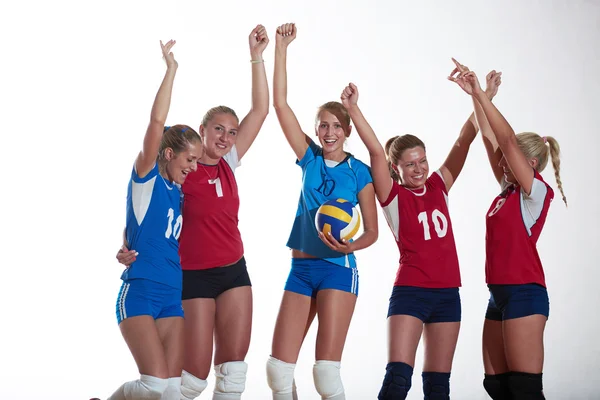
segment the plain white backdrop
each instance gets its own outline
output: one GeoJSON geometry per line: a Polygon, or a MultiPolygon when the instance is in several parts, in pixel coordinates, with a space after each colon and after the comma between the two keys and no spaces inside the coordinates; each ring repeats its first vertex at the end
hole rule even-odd
{"type": "MultiPolygon", "coordinates": [[[[105,398],[122,382],[138,377],[137,369],[116,325],[115,304],[122,269],[115,259],[125,219],[126,188],[131,166],[141,145],[154,97],[165,71],[158,40],[177,39],[173,52],[179,63],[168,124],[185,123],[197,128],[206,109],[221,103],[232,107],[243,117],[250,107],[250,71],[247,34],[258,24],[266,25],[271,42],[264,55],[271,90],[276,25],[295,21],[299,34],[288,50],[289,102],[306,132],[313,132],[314,112],[321,103],[337,99],[350,80],[359,86],[361,108],[382,142],[395,134],[413,133],[425,140],[432,171],[442,163],[472,107],[469,97],[445,78],[452,69],[453,56],[483,77],[492,69],[503,71],[503,82],[495,102],[515,129],[554,136],[562,146],[562,178],[569,208],[561,202],[550,163],[543,175],[557,192],[538,246],[545,267],[552,311],[546,330],[545,393],[549,399],[591,399],[597,397],[597,371],[600,366],[598,266],[598,94],[600,90],[600,5],[595,1],[469,1],[441,2],[308,0],[292,2],[268,1],[112,1],[101,2],[41,1],[2,3],[0,31],[3,39],[1,101],[4,144],[0,162],[7,179],[1,193],[3,207],[0,298],[3,304],[0,349],[0,399],[70,399],[105,398]]],[[[254,291],[254,318],[245,399],[270,399],[264,370],[278,308],[291,257],[285,245],[295,215],[302,174],[271,110],[264,127],[237,172],[241,200],[240,225],[254,291]]],[[[482,386],[481,329],[488,296],[484,280],[484,214],[498,192],[480,138],[476,139],[462,174],[450,194],[451,212],[462,272],[463,321],[451,379],[452,399],[486,399],[482,386]]],[[[380,238],[372,247],[357,253],[360,278],[359,298],[342,360],[342,373],[348,399],[375,399],[386,365],[386,312],[399,257],[393,237],[379,211],[380,238]]],[[[312,380],[316,323],[309,333],[297,365],[296,380],[301,399],[318,399],[312,380]]],[[[409,399],[422,399],[420,348],[409,399]]],[[[349,138],[348,149],[368,164],[369,158],[356,133],[349,138]]],[[[201,399],[212,398],[213,375],[201,399]]]]}

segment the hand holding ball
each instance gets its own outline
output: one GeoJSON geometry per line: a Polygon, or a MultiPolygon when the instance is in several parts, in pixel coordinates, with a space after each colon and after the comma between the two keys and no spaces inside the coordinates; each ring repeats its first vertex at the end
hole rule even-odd
{"type": "Polygon", "coordinates": [[[356,235],[360,227],[360,215],[357,209],[349,202],[343,199],[328,200],[320,206],[315,217],[316,230],[326,235],[329,233],[338,241],[349,240],[356,235]]]}

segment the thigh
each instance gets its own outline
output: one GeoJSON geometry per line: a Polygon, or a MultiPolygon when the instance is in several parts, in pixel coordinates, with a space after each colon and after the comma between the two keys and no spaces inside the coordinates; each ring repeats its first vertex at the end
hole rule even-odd
{"type": "Polygon", "coordinates": [[[357,296],[349,292],[335,289],[320,290],[317,294],[317,313],[319,325],[317,336],[316,351],[316,359],[321,360],[340,361],[345,343],[349,327],[355,307],[357,296]]]}
{"type": "Polygon", "coordinates": [[[419,341],[423,330],[423,322],[418,318],[411,315],[393,315],[388,318],[388,362],[402,362],[414,367],[415,359],[419,341]]]}
{"type": "Polygon", "coordinates": [[[423,371],[430,372],[450,372],[452,368],[452,363],[458,338],[460,327],[460,322],[441,322],[437,323],[431,323],[425,324],[423,333],[425,350],[425,359],[423,371]]]}
{"type": "Polygon", "coordinates": [[[217,297],[216,301],[215,322],[215,365],[228,361],[243,361],[248,351],[251,336],[252,318],[252,290],[250,286],[241,286],[226,291],[217,297]]]}
{"type": "Polygon", "coordinates": [[[506,360],[503,333],[503,325],[502,321],[494,320],[486,318],[484,322],[482,341],[482,354],[485,373],[489,375],[495,375],[505,373],[509,371],[508,365],[506,360]]]}
{"type": "Polygon", "coordinates": [[[169,373],[169,377],[177,377],[181,376],[183,364],[184,351],[184,319],[181,317],[174,316],[176,317],[167,317],[158,319],[155,321],[159,336],[163,346],[169,373]]]}
{"type": "Polygon", "coordinates": [[[285,290],[283,295],[274,331],[271,354],[276,359],[289,363],[296,364],[299,352],[305,336],[314,318],[316,310],[316,298],[285,290]]]}
{"type": "Polygon", "coordinates": [[[505,320],[503,323],[503,334],[506,357],[509,369],[514,371],[538,374],[543,372],[544,352],[543,336],[547,318],[543,315],[537,314],[524,317],[505,320]]]}
{"type": "Polygon", "coordinates": [[[195,376],[201,379],[206,379],[210,371],[211,367],[216,304],[214,299],[200,298],[184,300],[182,301],[185,314],[184,331],[184,344],[185,348],[183,369],[195,376]]]}
{"type": "Polygon", "coordinates": [[[168,366],[166,361],[164,349],[153,317],[148,315],[141,315],[124,319],[119,326],[122,334],[131,352],[138,367],[139,373],[143,375],[149,375],[161,378],[169,378],[168,366]]]}

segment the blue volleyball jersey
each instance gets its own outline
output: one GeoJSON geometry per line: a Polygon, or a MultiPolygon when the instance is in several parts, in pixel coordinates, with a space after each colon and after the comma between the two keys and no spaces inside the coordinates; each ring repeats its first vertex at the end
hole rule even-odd
{"type": "Polygon", "coordinates": [[[302,169],[302,187],[297,212],[287,246],[338,265],[352,268],[356,267],[355,255],[351,253],[347,255],[330,249],[320,240],[315,223],[315,218],[318,208],[327,200],[343,199],[357,206],[359,192],[368,184],[372,182],[372,178],[369,167],[349,154],[345,160],[333,166],[328,166],[323,156],[322,148],[311,140],[304,156],[296,162],[302,169]]]}
{"type": "Polygon", "coordinates": [[[140,278],[151,280],[168,285],[180,290],[182,286],[182,274],[178,249],[178,240],[182,226],[180,190],[177,185],[166,180],[160,175],[157,163],[145,177],[139,178],[134,166],[128,188],[126,215],[126,239],[130,249],[134,249],[139,253],[135,261],[123,272],[121,279],[126,280],[140,278]]]}

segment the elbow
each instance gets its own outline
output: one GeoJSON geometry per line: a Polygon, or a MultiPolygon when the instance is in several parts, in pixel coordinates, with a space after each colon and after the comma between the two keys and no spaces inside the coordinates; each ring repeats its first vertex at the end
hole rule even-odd
{"type": "Polygon", "coordinates": [[[378,147],[378,148],[371,151],[369,151],[371,158],[378,159],[382,159],[387,161],[387,156],[383,147],[379,146],[378,147]]]}
{"type": "Polygon", "coordinates": [[[263,120],[265,120],[267,117],[269,113],[269,109],[268,102],[265,106],[253,107],[251,111],[252,113],[263,120]]]}
{"type": "Polygon", "coordinates": [[[163,129],[166,123],[166,116],[164,117],[160,115],[151,115],[150,122],[151,125],[163,127],[163,129]]]}
{"type": "Polygon", "coordinates": [[[505,149],[512,145],[517,145],[517,141],[516,136],[513,131],[502,131],[496,135],[496,139],[498,144],[501,149],[505,149]]]}
{"type": "Polygon", "coordinates": [[[274,108],[276,112],[280,111],[288,107],[288,105],[286,101],[285,100],[281,100],[275,99],[273,103],[273,108],[274,108]]]}

